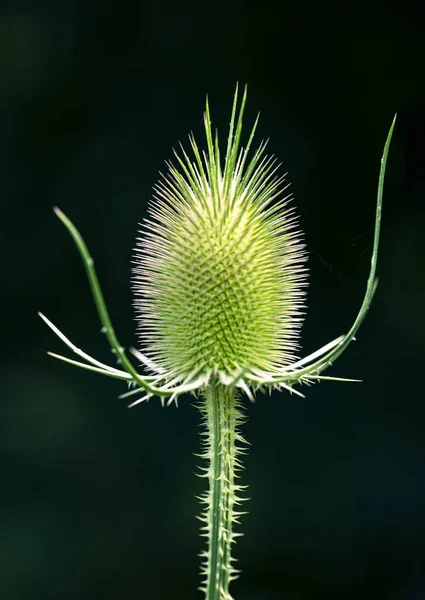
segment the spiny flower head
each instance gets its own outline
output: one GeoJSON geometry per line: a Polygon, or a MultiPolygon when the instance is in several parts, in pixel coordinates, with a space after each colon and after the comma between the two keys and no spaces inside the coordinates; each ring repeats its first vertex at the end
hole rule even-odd
{"type": "Polygon", "coordinates": [[[192,159],[181,147],[181,154],[175,153],[179,166],[168,163],[169,171],[156,187],[156,193],[150,207],[150,217],[142,226],[142,236],[137,242],[133,286],[140,334],[145,353],[129,349],[150,374],[138,373],[116,336],[96,273],[93,260],[81,235],[73,223],[55,206],[54,211],[72,236],[84,264],[103,331],[121,369],[101,362],[76,346],[46,317],[39,313],[47,325],[83,362],[52,353],[54,357],[76,366],[127,382],[130,388],[121,398],[143,394],[129,405],[133,406],[155,396],[170,404],[184,393],[205,393],[211,383],[242,389],[251,400],[255,390],[285,389],[303,396],[294,386],[322,380],[353,381],[356,380],[321,375],[344,351],[353,340],[370,306],[377,283],[375,278],[379,243],[384,180],[387,158],[395,122],[394,118],[385,143],[379,174],[373,247],[370,270],[364,298],[358,314],[349,331],[300,360],[293,357],[298,345],[306,280],[305,255],[293,210],[288,204],[289,196],[284,197],[283,177],[278,177],[276,160],[265,155],[265,142],[252,154],[250,150],[258,120],[254,124],[245,148],[240,147],[242,120],[246,98],[246,89],[237,115],[238,94],[236,88],[225,157],[222,165],[217,134],[213,140],[208,102],[204,118],[207,150],[201,153],[191,134],[192,159]]]}
{"type": "Polygon", "coordinates": [[[246,98],[246,88],[237,116],[237,89],[235,95],[225,158],[222,165],[217,134],[213,140],[208,100],[204,117],[207,150],[202,155],[192,134],[189,138],[192,150],[192,158],[181,148],[181,156],[175,152],[179,167],[168,164],[169,172],[155,188],[155,194],[137,243],[134,274],[135,305],[143,351],[150,360],[154,371],[167,373],[169,377],[184,381],[192,372],[217,375],[225,383],[240,369],[271,372],[293,361],[298,339],[306,274],[304,267],[305,255],[293,208],[288,205],[289,196],[284,197],[284,177],[278,177],[276,159],[265,155],[265,142],[251,156],[250,149],[258,120],[254,124],[245,149],[240,147],[242,120],[246,98]]]}

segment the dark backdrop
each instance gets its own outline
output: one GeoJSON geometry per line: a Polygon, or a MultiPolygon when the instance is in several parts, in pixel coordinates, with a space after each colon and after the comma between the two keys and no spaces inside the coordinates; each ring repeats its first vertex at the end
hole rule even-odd
{"type": "Polygon", "coordinates": [[[386,178],[378,293],[357,340],[331,370],[334,375],[363,378],[364,384],[323,383],[307,390],[306,400],[284,394],[259,396],[255,405],[247,403],[244,433],[251,444],[243,477],[251,497],[236,552],[243,575],[232,587],[237,600],[291,600],[348,599],[416,600],[425,598],[425,413],[422,388],[425,352],[424,336],[425,54],[425,13],[416,2],[308,2],[216,3],[159,1],[30,0],[2,5],[0,20],[0,108],[2,309],[1,392],[0,597],[5,600],[197,598],[199,541],[196,498],[204,483],[195,477],[200,417],[190,397],[177,408],[162,409],[155,400],[131,410],[116,397],[125,390],[121,384],[53,361],[45,351],[67,352],[35,314],[41,309],[82,348],[111,362],[74,245],[50,208],[57,203],[76,223],[90,246],[119,338],[125,346],[136,344],[129,278],[135,236],[163,162],[191,129],[202,142],[202,115],[206,92],[210,97],[214,122],[225,132],[236,81],[249,84],[247,124],[261,111],[258,139],[271,136],[270,147],[287,169],[310,253],[308,314],[303,332],[303,351],[310,352],[348,329],[360,305],[369,269],[378,171],[383,144],[394,113],[399,112],[386,178]]]}

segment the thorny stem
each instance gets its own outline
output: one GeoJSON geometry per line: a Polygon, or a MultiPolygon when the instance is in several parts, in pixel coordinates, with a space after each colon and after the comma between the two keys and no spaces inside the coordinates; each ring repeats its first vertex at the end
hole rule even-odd
{"type": "Polygon", "coordinates": [[[207,506],[200,518],[204,522],[203,535],[208,538],[208,549],[202,555],[205,559],[202,572],[205,579],[201,590],[205,592],[205,600],[232,600],[229,590],[229,583],[237,577],[237,570],[232,566],[231,547],[237,535],[233,531],[233,525],[238,522],[238,516],[245,513],[235,511],[234,507],[244,500],[236,495],[245,487],[235,484],[236,472],[242,467],[238,458],[242,451],[236,442],[244,443],[244,439],[238,432],[237,427],[243,420],[234,388],[228,388],[212,383],[206,391],[200,409],[206,425],[203,458],[209,461],[208,467],[202,469],[209,480],[209,490],[201,498],[201,502],[207,506]]]}

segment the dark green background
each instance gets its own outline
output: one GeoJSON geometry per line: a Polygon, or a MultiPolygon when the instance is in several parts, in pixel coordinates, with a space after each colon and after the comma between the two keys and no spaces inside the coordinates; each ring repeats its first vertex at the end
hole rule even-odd
{"type": "Polygon", "coordinates": [[[271,136],[270,147],[287,170],[310,253],[308,314],[303,332],[303,351],[309,353],[348,329],[360,305],[369,268],[379,160],[394,112],[399,116],[388,165],[377,296],[356,341],[328,374],[363,378],[364,384],[323,383],[307,390],[306,400],[282,393],[247,402],[248,421],[242,431],[251,444],[243,476],[251,497],[236,552],[244,576],[232,586],[236,600],[420,600],[425,598],[425,414],[422,376],[425,368],[424,320],[425,196],[425,13],[415,2],[258,2],[249,6],[241,1],[219,2],[43,0],[2,4],[0,16],[1,300],[2,304],[1,387],[0,597],[4,600],[55,599],[198,599],[199,507],[194,496],[202,491],[204,482],[194,477],[200,418],[189,397],[178,408],[161,409],[155,400],[129,411],[117,397],[125,386],[53,361],[44,351],[67,352],[35,314],[40,309],[78,344],[101,359],[112,362],[91,301],[84,273],[72,241],[50,208],[56,203],[75,221],[90,246],[121,344],[136,345],[130,285],[132,247],[154,184],[172,150],[192,129],[201,144],[204,97],[209,92],[213,118],[225,138],[235,82],[249,83],[247,124],[261,111],[258,139],[271,136]]]}

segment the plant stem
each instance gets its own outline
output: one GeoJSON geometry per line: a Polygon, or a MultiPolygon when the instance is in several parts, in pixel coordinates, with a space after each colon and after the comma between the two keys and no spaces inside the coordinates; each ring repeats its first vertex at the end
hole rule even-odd
{"type": "Polygon", "coordinates": [[[232,600],[229,590],[229,583],[237,577],[237,572],[232,565],[231,546],[237,534],[233,533],[233,524],[238,522],[237,517],[243,513],[234,511],[234,507],[243,500],[236,495],[244,486],[235,485],[236,472],[242,467],[237,455],[243,452],[236,442],[245,442],[236,428],[243,420],[234,388],[228,388],[212,383],[205,393],[200,409],[203,415],[206,427],[203,457],[209,462],[208,467],[203,469],[209,480],[209,489],[201,499],[206,507],[200,519],[205,523],[203,528],[204,534],[208,539],[208,550],[202,554],[206,558],[202,574],[206,577],[202,589],[205,593],[206,600],[232,600]]]}

